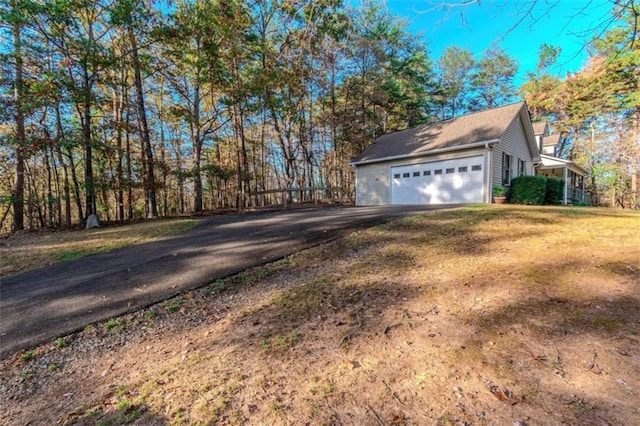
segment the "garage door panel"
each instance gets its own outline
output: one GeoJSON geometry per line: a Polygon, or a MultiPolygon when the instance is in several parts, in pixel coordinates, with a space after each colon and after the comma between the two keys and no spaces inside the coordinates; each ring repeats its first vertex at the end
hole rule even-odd
{"type": "Polygon", "coordinates": [[[483,201],[484,174],[483,170],[483,156],[476,156],[460,159],[391,167],[392,180],[391,199],[391,204],[435,204],[474,203],[483,201]]]}

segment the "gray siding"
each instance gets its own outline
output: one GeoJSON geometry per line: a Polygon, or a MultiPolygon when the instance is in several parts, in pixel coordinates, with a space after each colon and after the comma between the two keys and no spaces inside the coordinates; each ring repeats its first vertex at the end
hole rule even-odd
{"type": "Polygon", "coordinates": [[[383,205],[389,204],[390,191],[389,178],[389,168],[388,163],[373,163],[375,164],[364,165],[356,167],[356,206],[383,205]]]}
{"type": "MultiPolygon", "coordinates": [[[[483,148],[453,152],[451,153],[436,155],[402,159],[356,166],[356,206],[381,205],[387,205],[391,203],[390,185],[391,167],[401,165],[417,164],[436,161],[476,155],[487,151],[483,148]]],[[[487,194],[488,188],[484,190],[487,194]]],[[[484,169],[487,170],[486,163],[484,169]]]]}
{"type": "Polygon", "coordinates": [[[523,126],[519,115],[516,115],[501,138],[499,143],[495,145],[492,155],[493,185],[502,185],[502,154],[505,153],[512,156],[511,169],[511,176],[516,178],[518,171],[518,159],[526,161],[526,175],[534,175],[532,156],[523,126]]]}

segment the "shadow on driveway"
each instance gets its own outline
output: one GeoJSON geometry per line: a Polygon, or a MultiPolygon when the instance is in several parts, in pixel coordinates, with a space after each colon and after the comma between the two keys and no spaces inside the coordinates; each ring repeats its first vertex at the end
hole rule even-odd
{"type": "Polygon", "coordinates": [[[4,358],[18,351],[82,329],[87,325],[142,308],[249,268],[279,259],[302,249],[331,240],[352,229],[378,224],[399,217],[452,206],[386,206],[382,207],[351,207],[325,208],[245,215],[221,216],[203,219],[199,226],[183,234],[158,241],[131,246],[109,253],[95,255],[4,278],[0,282],[0,358],[4,358]]]}

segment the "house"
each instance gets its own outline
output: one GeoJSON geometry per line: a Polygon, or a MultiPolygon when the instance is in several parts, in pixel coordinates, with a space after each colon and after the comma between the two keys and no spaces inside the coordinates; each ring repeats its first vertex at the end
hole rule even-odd
{"type": "Polygon", "coordinates": [[[587,171],[570,160],[558,157],[560,154],[561,134],[549,134],[549,127],[546,121],[542,121],[533,123],[534,132],[541,154],[541,162],[536,167],[536,175],[555,177],[561,179],[565,182],[563,190],[563,204],[586,203],[587,201],[585,190],[585,178],[587,175],[587,171]]]}
{"type": "Polygon", "coordinates": [[[521,175],[534,175],[536,166],[541,160],[539,147],[525,101],[469,114],[384,135],[351,161],[356,173],[356,205],[420,204],[487,203],[492,201],[492,189],[494,185],[508,186],[512,178],[521,175]]]}

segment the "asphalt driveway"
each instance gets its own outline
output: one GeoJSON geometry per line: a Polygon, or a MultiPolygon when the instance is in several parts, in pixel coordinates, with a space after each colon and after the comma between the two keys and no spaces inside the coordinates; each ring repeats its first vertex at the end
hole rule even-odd
{"type": "Polygon", "coordinates": [[[184,234],[159,241],[132,246],[109,253],[91,256],[0,279],[0,358],[4,358],[16,352],[73,332],[93,323],[136,310],[249,268],[278,259],[307,247],[332,239],[353,228],[378,224],[401,216],[420,213],[433,208],[418,206],[388,206],[384,207],[344,207],[295,210],[282,212],[212,217],[203,219],[200,225],[184,234]]]}

